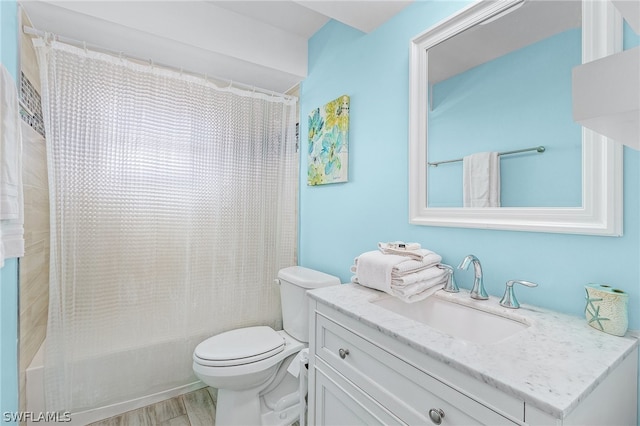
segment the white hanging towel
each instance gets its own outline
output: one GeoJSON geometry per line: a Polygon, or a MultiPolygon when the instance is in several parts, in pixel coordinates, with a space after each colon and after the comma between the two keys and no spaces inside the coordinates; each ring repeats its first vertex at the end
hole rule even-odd
{"type": "Polygon", "coordinates": [[[500,160],[497,152],[482,152],[463,157],[463,195],[464,207],[500,207],[500,160]]]}
{"type": "Polygon", "coordinates": [[[291,362],[287,369],[290,374],[297,378],[299,377],[302,364],[308,363],[309,356],[309,352],[308,347],[300,351],[291,362]]]}
{"type": "Polygon", "coordinates": [[[0,65],[0,243],[0,267],[4,265],[4,258],[20,257],[24,255],[24,234],[22,172],[22,135],[17,88],[11,75],[4,65],[0,65]]]}

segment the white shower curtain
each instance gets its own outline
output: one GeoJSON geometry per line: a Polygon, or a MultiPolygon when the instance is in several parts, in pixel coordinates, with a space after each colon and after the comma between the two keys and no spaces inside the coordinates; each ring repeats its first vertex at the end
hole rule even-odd
{"type": "Polygon", "coordinates": [[[202,79],[52,41],[35,40],[40,62],[47,141],[51,211],[51,287],[45,363],[45,391],[48,410],[80,411],[157,392],[193,381],[192,352],[196,344],[213,334],[233,328],[261,324],[281,328],[279,293],[273,282],[279,268],[295,264],[296,232],[297,155],[295,151],[295,99],[218,87],[202,79]]]}

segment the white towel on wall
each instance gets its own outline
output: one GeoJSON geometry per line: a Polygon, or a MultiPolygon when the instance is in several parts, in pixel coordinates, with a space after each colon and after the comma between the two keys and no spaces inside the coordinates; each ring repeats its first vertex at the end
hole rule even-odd
{"type": "Polygon", "coordinates": [[[463,157],[463,197],[464,207],[500,207],[500,162],[498,152],[482,152],[463,157]]]}
{"type": "Polygon", "coordinates": [[[4,258],[20,257],[24,255],[24,225],[22,175],[22,122],[19,112],[18,92],[13,78],[4,65],[0,65],[0,243],[0,267],[4,265],[4,258]]]}

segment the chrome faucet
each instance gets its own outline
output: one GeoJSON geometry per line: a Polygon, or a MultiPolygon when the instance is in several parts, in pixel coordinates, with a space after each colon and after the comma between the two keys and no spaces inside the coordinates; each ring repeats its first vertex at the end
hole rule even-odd
{"type": "Polygon", "coordinates": [[[471,298],[479,300],[488,300],[488,294],[487,294],[483,284],[483,279],[482,268],[479,259],[473,255],[467,255],[463,260],[457,268],[467,270],[470,263],[473,263],[474,267],[474,282],[473,287],[470,294],[471,298]]]}
{"type": "Polygon", "coordinates": [[[506,282],[506,287],[505,292],[502,298],[499,303],[502,306],[509,308],[516,309],[520,307],[520,305],[516,297],[513,287],[514,284],[521,284],[528,287],[536,287],[539,285],[528,281],[520,280],[510,280],[506,282]]]}
{"type": "Polygon", "coordinates": [[[445,292],[456,293],[460,291],[455,281],[454,274],[454,269],[450,265],[444,264],[439,264],[438,268],[446,270],[447,276],[443,289],[445,292]]]}

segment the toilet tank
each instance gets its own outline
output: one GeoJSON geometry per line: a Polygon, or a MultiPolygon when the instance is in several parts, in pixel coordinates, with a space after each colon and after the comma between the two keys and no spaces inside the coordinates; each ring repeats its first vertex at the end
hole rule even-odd
{"type": "Polygon", "coordinates": [[[299,266],[294,266],[281,269],[278,273],[278,281],[280,285],[280,291],[283,321],[283,328],[289,335],[302,342],[309,342],[309,316],[308,307],[309,303],[306,296],[307,290],[341,284],[339,278],[319,271],[299,266]]]}

